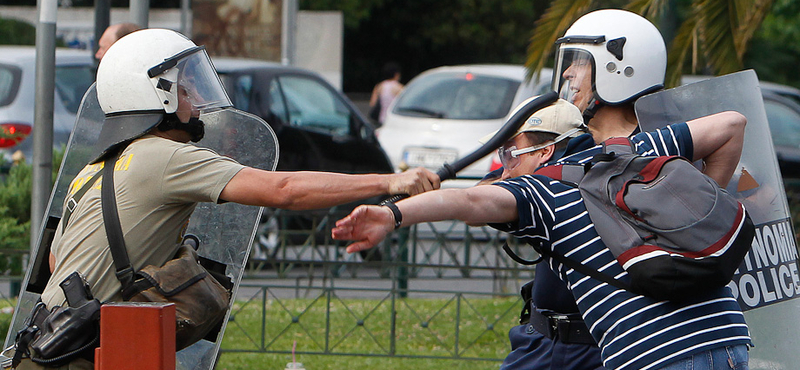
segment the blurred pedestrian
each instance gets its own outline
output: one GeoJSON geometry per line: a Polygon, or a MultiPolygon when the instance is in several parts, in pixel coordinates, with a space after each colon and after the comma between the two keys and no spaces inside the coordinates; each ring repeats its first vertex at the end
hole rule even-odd
{"type": "Polygon", "coordinates": [[[115,42],[121,38],[129,34],[142,28],[138,25],[133,23],[121,23],[108,26],[97,43],[98,48],[94,57],[99,61],[102,59],[109,47],[115,42]]]}
{"type": "Polygon", "coordinates": [[[382,74],[382,81],[375,85],[370,100],[370,106],[369,117],[382,126],[385,119],[387,110],[389,106],[402,90],[404,85],[400,83],[401,73],[398,63],[390,62],[383,67],[382,74]]]}

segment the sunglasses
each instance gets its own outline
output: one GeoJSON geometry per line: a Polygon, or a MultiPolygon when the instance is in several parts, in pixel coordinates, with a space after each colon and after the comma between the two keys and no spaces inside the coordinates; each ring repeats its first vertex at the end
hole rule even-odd
{"type": "Polygon", "coordinates": [[[548,142],[543,144],[542,144],[525,148],[517,149],[516,146],[504,147],[500,147],[497,152],[500,159],[501,163],[505,169],[510,170],[517,167],[520,162],[520,155],[536,151],[546,147],[553,144],[553,142],[548,142]]]}

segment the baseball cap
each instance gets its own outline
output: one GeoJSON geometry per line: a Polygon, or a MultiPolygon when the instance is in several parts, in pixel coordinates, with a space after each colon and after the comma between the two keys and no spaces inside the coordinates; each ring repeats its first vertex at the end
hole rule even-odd
{"type": "MultiPolygon", "coordinates": [[[[558,99],[555,103],[547,107],[541,109],[533,113],[517,131],[511,138],[515,137],[524,132],[542,132],[551,133],[559,136],[556,142],[568,137],[574,137],[586,131],[587,127],[584,123],[582,115],[579,109],[574,105],[563,99],[558,99]]],[[[480,143],[486,143],[497,133],[497,130],[479,140],[480,143]]],[[[517,106],[511,115],[527,103],[534,98],[530,98],[517,106]]]]}

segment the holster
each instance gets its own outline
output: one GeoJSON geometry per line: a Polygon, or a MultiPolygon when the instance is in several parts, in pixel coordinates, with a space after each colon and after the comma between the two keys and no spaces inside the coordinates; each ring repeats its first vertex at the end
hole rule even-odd
{"type": "Polygon", "coordinates": [[[60,284],[64,291],[70,306],[56,306],[50,311],[41,300],[34,307],[22,330],[17,333],[16,340],[16,351],[11,363],[13,367],[17,367],[23,358],[28,357],[34,362],[41,365],[56,367],[66,364],[76,358],[81,357],[93,361],[94,348],[99,345],[99,328],[100,302],[92,297],[88,287],[82,277],[77,272],[72,274],[60,284]]]}
{"type": "Polygon", "coordinates": [[[551,339],[561,341],[562,343],[587,344],[597,345],[593,337],[592,337],[586,324],[578,314],[565,315],[550,311],[534,309],[530,310],[530,323],[536,331],[551,339]]]}

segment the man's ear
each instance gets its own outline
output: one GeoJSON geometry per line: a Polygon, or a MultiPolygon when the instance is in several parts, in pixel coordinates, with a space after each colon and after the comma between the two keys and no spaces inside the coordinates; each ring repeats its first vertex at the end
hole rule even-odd
{"type": "Polygon", "coordinates": [[[551,143],[553,144],[548,145],[540,150],[543,160],[543,162],[547,162],[550,161],[555,152],[555,143],[551,143]]]}

